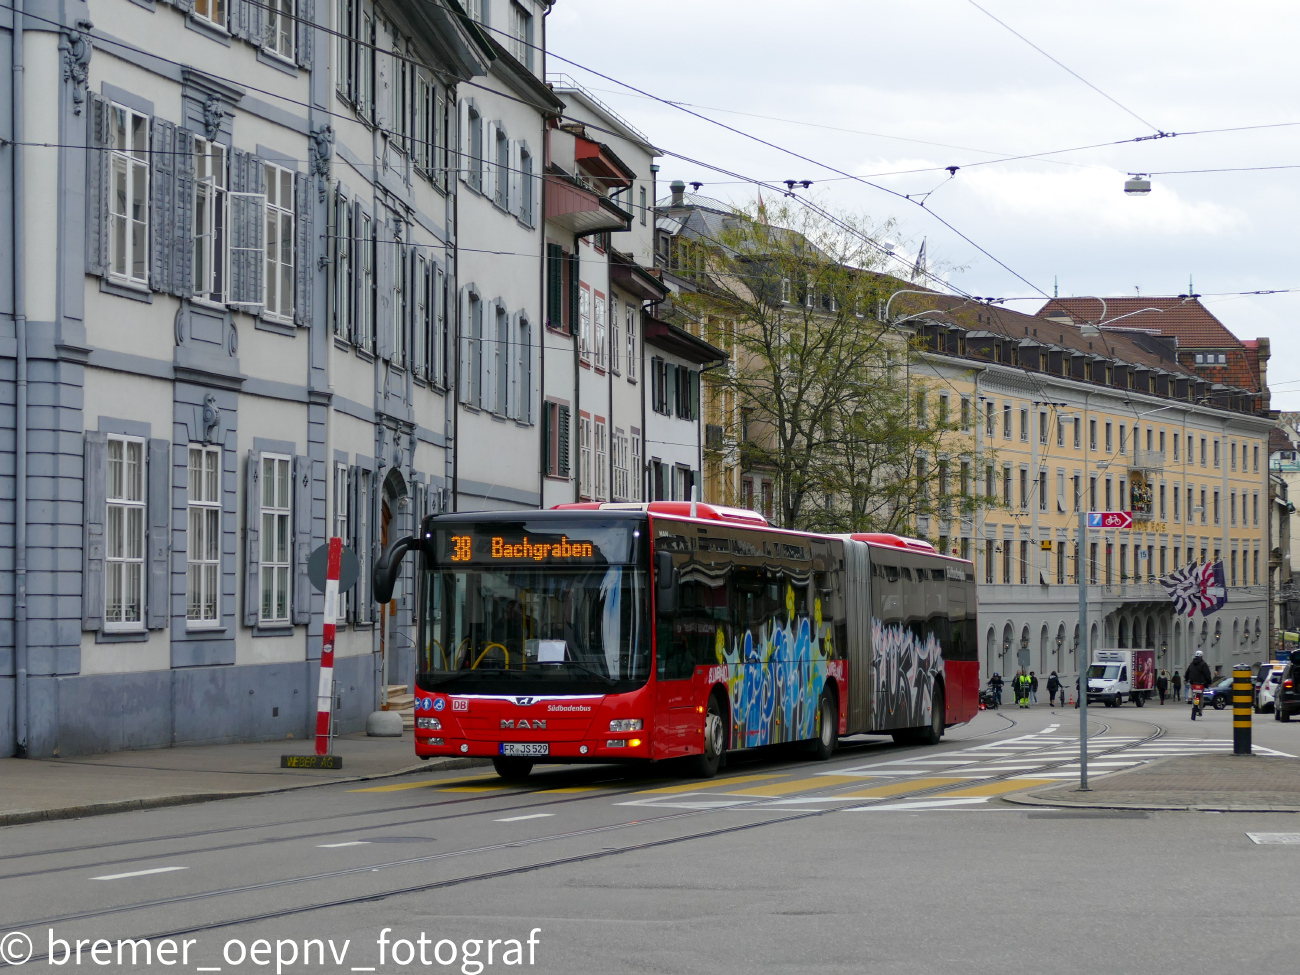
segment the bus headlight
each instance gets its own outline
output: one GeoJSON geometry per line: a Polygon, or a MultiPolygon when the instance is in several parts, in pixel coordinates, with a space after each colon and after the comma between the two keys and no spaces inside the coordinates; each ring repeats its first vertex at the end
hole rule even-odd
{"type": "Polygon", "coordinates": [[[609,728],[610,732],[625,732],[638,731],[643,728],[643,719],[635,718],[637,719],[617,719],[611,720],[609,728]]]}
{"type": "Polygon", "coordinates": [[[416,717],[416,728],[419,730],[441,730],[441,724],[439,719],[435,717],[416,717]]]}

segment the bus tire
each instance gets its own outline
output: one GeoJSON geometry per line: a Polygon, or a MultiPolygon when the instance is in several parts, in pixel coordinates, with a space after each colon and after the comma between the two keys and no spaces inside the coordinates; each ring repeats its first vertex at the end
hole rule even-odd
{"type": "Polygon", "coordinates": [[[531,772],[534,762],[527,759],[508,757],[494,757],[492,763],[498,776],[508,782],[521,782],[527,779],[531,772]]]}
{"type": "Polygon", "coordinates": [[[694,777],[713,778],[725,760],[727,740],[727,732],[722,707],[716,694],[710,696],[705,716],[704,729],[704,750],[702,754],[693,756],[688,760],[687,767],[694,777]]]}
{"type": "Polygon", "coordinates": [[[930,745],[940,744],[945,728],[946,705],[944,689],[941,683],[934,687],[931,722],[928,727],[917,730],[916,740],[919,744],[930,745]]]}
{"type": "Polygon", "coordinates": [[[831,758],[835,750],[838,739],[838,712],[831,695],[824,693],[821,698],[818,705],[818,735],[813,741],[812,751],[817,760],[824,761],[831,758]]]}

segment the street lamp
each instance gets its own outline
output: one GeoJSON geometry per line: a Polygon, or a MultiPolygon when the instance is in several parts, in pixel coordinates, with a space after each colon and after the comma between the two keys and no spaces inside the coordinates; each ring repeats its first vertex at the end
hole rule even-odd
{"type": "Polygon", "coordinates": [[[1124,183],[1124,191],[1127,195],[1136,196],[1143,196],[1151,193],[1151,184],[1150,180],[1146,174],[1136,173],[1129,173],[1130,178],[1124,183]]]}

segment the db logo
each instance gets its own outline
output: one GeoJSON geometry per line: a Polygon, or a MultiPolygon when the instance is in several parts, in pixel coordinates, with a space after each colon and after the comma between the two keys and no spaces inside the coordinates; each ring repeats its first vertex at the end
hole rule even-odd
{"type": "Polygon", "coordinates": [[[444,710],[446,706],[446,699],[441,697],[433,700],[433,709],[440,712],[444,710]]]}
{"type": "Polygon", "coordinates": [[[469,701],[465,699],[452,699],[452,710],[455,711],[467,712],[468,710],[469,701]]]}

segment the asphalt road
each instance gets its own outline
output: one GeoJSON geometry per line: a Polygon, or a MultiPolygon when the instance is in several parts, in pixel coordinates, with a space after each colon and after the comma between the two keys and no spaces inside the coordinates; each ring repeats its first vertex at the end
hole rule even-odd
{"type": "MultiPolygon", "coordinates": [[[[792,750],[735,758],[714,781],[679,778],[672,769],[540,768],[525,786],[505,786],[487,770],[412,777],[361,790],[345,786],[0,830],[0,937],[0,951],[34,947],[24,971],[199,972],[695,973],[810,972],[1291,972],[1300,949],[1292,892],[1300,862],[1298,845],[1255,845],[1246,833],[1300,831],[1293,814],[1151,813],[1027,809],[998,799],[1011,791],[1077,776],[1077,710],[1012,709],[982,715],[932,748],[895,746],[886,739],[855,739],[824,764],[792,750]],[[118,940],[149,938],[150,965],[141,946],[118,953],[118,940]]],[[[1169,755],[1231,747],[1231,710],[1190,722],[1185,705],[1089,709],[1094,774],[1169,755]]],[[[1266,715],[1255,718],[1256,745],[1300,756],[1300,724],[1280,725],[1266,715]]]]}

